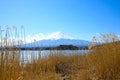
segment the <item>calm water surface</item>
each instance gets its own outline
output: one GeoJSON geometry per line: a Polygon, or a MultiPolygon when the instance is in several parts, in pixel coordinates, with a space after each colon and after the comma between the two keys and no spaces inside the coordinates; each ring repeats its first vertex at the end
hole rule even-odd
{"type": "Polygon", "coordinates": [[[48,55],[59,54],[71,55],[72,54],[85,54],[91,51],[87,50],[40,50],[42,51],[36,50],[24,50],[26,51],[22,50],[24,51],[20,51],[20,56],[22,61],[24,59],[25,60],[38,59],[38,57],[44,58],[48,56],[48,55]]]}

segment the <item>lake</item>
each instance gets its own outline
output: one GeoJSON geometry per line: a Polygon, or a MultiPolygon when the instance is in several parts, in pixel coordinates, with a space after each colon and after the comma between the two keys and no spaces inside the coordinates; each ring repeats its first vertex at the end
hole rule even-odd
{"type": "Polygon", "coordinates": [[[23,60],[24,58],[24,61],[31,61],[31,59],[38,59],[38,57],[45,58],[50,55],[57,54],[71,55],[74,54],[85,54],[91,51],[87,50],[40,50],[42,51],[38,50],[21,50],[20,52],[20,56],[21,58],[19,59],[23,60]]]}
{"type": "Polygon", "coordinates": [[[86,54],[91,51],[87,50],[24,50],[16,51],[18,50],[14,51],[10,51],[6,50],[5,51],[1,51],[2,54],[3,52],[5,56],[5,54],[10,56],[14,55],[12,54],[16,55],[17,58],[21,60],[19,61],[23,61],[26,62],[35,60],[39,58],[46,58],[51,55],[58,54],[69,55],[78,54],[82,54],[80,55],[85,54],[86,54]],[[14,54],[15,53],[16,53],[18,54],[14,54]],[[18,58],[17,56],[18,55],[18,58]]]}

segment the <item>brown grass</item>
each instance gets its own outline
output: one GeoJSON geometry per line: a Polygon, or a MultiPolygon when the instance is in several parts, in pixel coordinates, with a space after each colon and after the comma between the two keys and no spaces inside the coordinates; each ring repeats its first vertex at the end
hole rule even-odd
{"type": "Polygon", "coordinates": [[[19,53],[14,52],[9,55],[6,53],[2,54],[0,60],[1,64],[0,65],[0,80],[66,80],[64,79],[73,80],[119,80],[120,78],[120,47],[120,43],[114,44],[110,44],[99,47],[94,49],[91,53],[83,55],[75,54],[76,55],[71,55],[55,54],[51,56],[51,55],[45,58],[40,58],[27,63],[21,63],[19,60],[20,55],[17,54],[19,53]]]}
{"type": "Polygon", "coordinates": [[[89,54],[88,55],[89,59],[87,60],[91,62],[88,63],[91,63],[91,68],[93,69],[91,69],[95,75],[98,79],[109,80],[117,80],[115,79],[119,80],[120,78],[120,62],[119,64],[120,60],[120,42],[116,42],[118,43],[111,43],[95,48],[93,52],[89,54]]]}
{"type": "Polygon", "coordinates": [[[78,54],[64,55],[67,53],[61,53],[56,54],[52,53],[46,57],[42,59],[40,55],[38,59],[34,59],[34,57],[31,57],[31,61],[26,63],[24,60],[24,57],[22,57],[22,61],[20,61],[20,57],[21,57],[18,51],[16,50],[12,50],[11,52],[7,50],[1,50],[0,53],[0,80],[120,80],[120,42],[114,43],[115,42],[107,44],[97,47],[95,47],[90,53],[81,55],[82,54],[78,54]]]}

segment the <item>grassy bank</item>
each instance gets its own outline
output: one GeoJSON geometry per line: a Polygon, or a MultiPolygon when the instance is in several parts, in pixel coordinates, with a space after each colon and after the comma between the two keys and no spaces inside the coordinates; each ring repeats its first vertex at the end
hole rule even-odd
{"type": "Polygon", "coordinates": [[[20,54],[15,51],[12,52],[8,54],[7,50],[3,52],[0,53],[1,54],[0,59],[0,80],[119,80],[120,78],[120,47],[120,43],[110,43],[112,44],[108,44],[94,48],[92,52],[87,54],[81,55],[80,54],[64,55],[65,53],[60,54],[56,54],[50,55],[45,58],[41,58],[39,55],[39,58],[37,60],[33,59],[31,59],[31,62],[25,63],[23,60],[21,63],[20,58],[20,54]]]}
{"type": "MultiPolygon", "coordinates": [[[[94,47],[90,53],[86,54],[74,54],[66,55],[66,53],[56,54],[52,53],[44,58],[41,58],[41,55],[39,55],[38,59],[34,59],[34,55],[32,54],[30,58],[31,58],[29,62],[24,61],[24,55],[20,55],[21,50],[11,50],[11,52],[6,49],[2,50],[2,48],[0,51],[0,80],[120,80],[120,42],[112,42],[114,43],[110,43],[96,47],[94,47]]],[[[8,40],[10,39],[11,42],[13,42],[12,46],[13,45],[14,47],[14,40],[13,38],[9,38],[8,39],[8,35],[11,36],[10,34],[11,32],[10,30],[6,30],[6,33],[4,41],[1,33],[1,49],[2,47],[6,46],[9,47],[9,45],[8,40]]],[[[113,41],[117,38],[112,38],[111,36],[112,41],[113,41]]],[[[23,44],[18,41],[17,44],[23,44]]],[[[15,37],[17,34],[15,30],[15,32],[15,37]]],[[[106,42],[106,37],[102,40],[105,40],[106,42]]],[[[110,38],[108,35],[107,39],[110,38]]],[[[112,36],[114,37],[113,34],[112,36]]]]}

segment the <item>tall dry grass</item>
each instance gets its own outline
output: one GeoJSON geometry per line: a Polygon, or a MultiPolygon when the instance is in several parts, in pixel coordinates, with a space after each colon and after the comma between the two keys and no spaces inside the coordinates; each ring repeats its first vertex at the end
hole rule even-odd
{"type": "MultiPolygon", "coordinates": [[[[99,46],[94,47],[90,53],[86,54],[71,54],[69,55],[65,53],[60,53],[56,54],[57,52],[56,53],[52,53],[43,58],[42,59],[40,54],[37,59],[35,59],[33,53],[30,58],[31,61],[26,62],[23,55],[20,55],[21,51],[20,49],[19,51],[15,49],[10,51],[7,49],[3,49],[6,43],[8,46],[7,37],[5,42],[3,39],[3,36],[1,36],[1,41],[0,60],[0,80],[120,80],[120,42],[116,42],[116,39],[118,38],[113,39],[115,36],[112,37],[109,34],[108,38],[102,40],[102,42],[107,39],[111,37],[113,41],[111,41],[112,43],[109,42],[109,43],[99,46]]],[[[13,38],[12,37],[12,42],[14,42],[13,38]]],[[[19,41],[18,44],[21,44],[19,41]]],[[[17,35],[19,34],[14,34],[17,35]]],[[[17,33],[16,31],[15,33],[17,33]]],[[[11,36],[10,34],[9,36],[11,36]]],[[[105,36],[104,34],[103,36],[105,36]]]]}
{"type": "Polygon", "coordinates": [[[90,69],[93,74],[94,74],[93,76],[97,78],[99,80],[120,80],[120,66],[119,68],[120,64],[120,42],[118,37],[113,34],[104,34],[106,35],[102,35],[103,39],[102,42],[105,43],[99,46],[94,47],[93,52],[87,55],[89,56],[87,57],[91,67],[90,69]]]}

